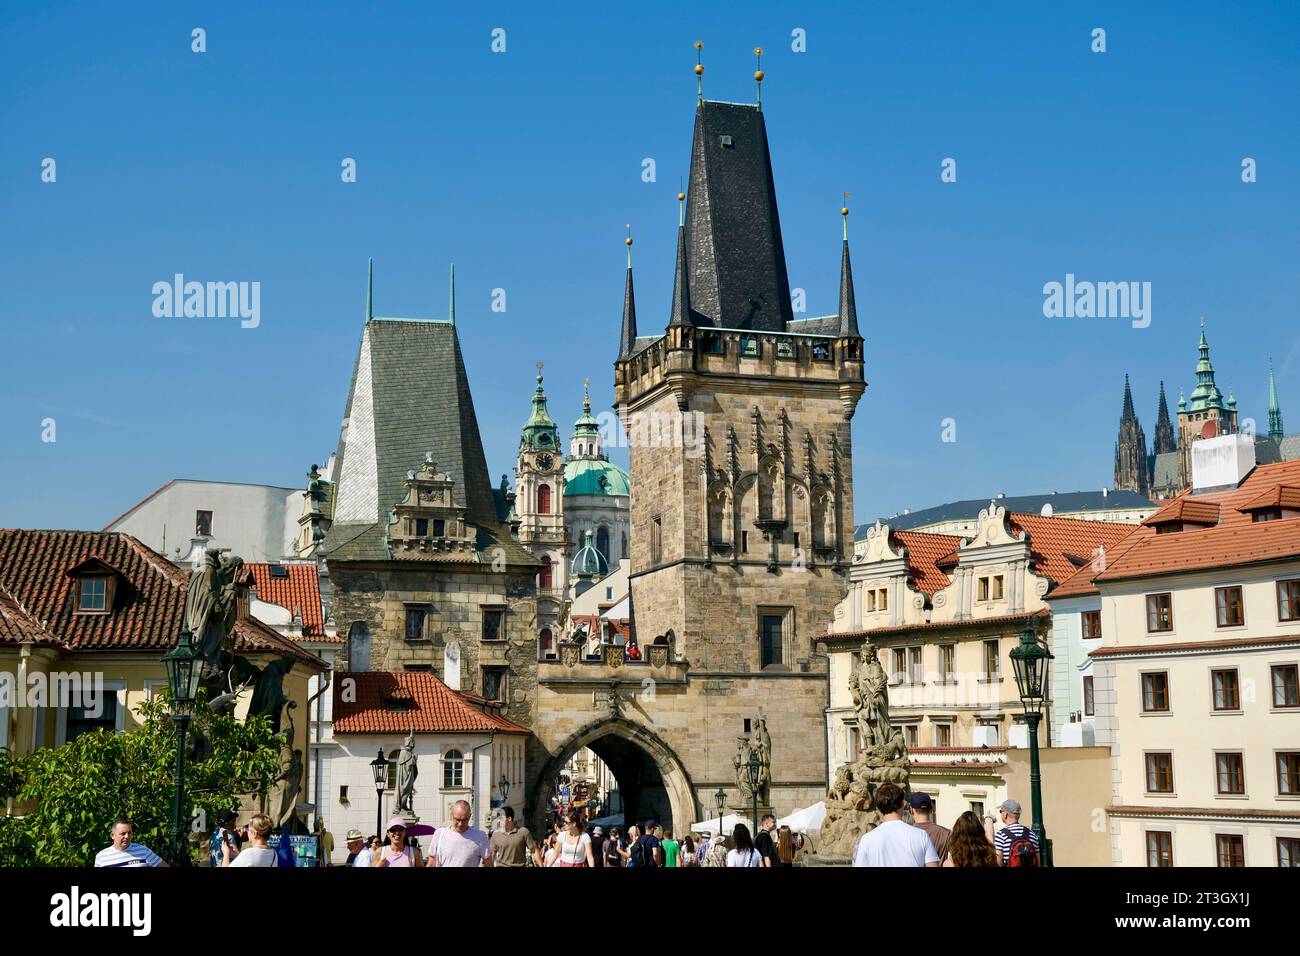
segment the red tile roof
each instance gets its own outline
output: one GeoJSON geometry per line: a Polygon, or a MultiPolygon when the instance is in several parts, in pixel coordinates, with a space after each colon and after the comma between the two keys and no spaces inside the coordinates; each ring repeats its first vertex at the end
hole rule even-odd
{"type": "Polygon", "coordinates": [[[939,559],[959,546],[962,538],[953,536],[911,531],[895,531],[891,533],[894,541],[908,549],[908,564],[915,586],[929,596],[948,586],[950,579],[936,564],[939,559]]]}
{"type": "Polygon", "coordinates": [[[1134,525],[1128,536],[1103,550],[1096,559],[1083,566],[1046,596],[1048,600],[1089,595],[1095,595],[1099,593],[1094,581],[1095,576],[1116,560],[1139,541],[1156,533],[1153,528],[1134,525]]]}
{"type": "MultiPolygon", "coordinates": [[[[174,645],[182,627],[189,575],[127,533],[120,532],[0,530],[0,588],[38,624],[70,651],[135,651],[161,653],[174,645]],[[105,564],[120,575],[112,614],[75,614],[73,606],[75,579],[67,573],[90,560],[105,564]]],[[[302,662],[325,670],[326,663],[254,619],[240,619],[235,630],[237,650],[293,654],[302,662]]]]}
{"type": "Polygon", "coordinates": [[[528,729],[478,706],[473,702],[486,703],[479,698],[452,690],[431,672],[353,672],[336,674],[334,683],[333,733],[384,734],[404,734],[410,731],[447,733],[466,732],[528,734],[528,729]]]}
{"type": "MultiPolygon", "coordinates": [[[[1098,582],[1252,564],[1300,557],[1300,517],[1254,523],[1251,515],[1238,509],[1254,502],[1283,485],[1300,485],[1300,459],[1257,466],[1236,489],[1194,495],[1195,501],[1218,506],[1218,524],[1163,534],[1149,534],[1137,540],[1093,579],[1098,582]]],[[[1185,490],[1176,501],[1192,497],[1190,490],[1185,490]]]]}
{"type": "Polygon", "coordinates": [[[62,646],[62,642],[52,634],[34,617],[21,604],[7,589],[0,585],[0,644],[15,644],[29,641],[39,645],[47,645],[62,646]]]}
{"type": "Polygon", "coordinates": [[[1300,509],[1300,487],[1280,484],[1274,487],[1267,489],[1255,498],[1238,506],[1238,510],[1245,512],[1253,512],[1258,510],[1282,508],[1289,509],[1300,509]]]}
{"type": "Polygon", "coordinates": [[[272,575],[272,564],[264,562],[245,563],[245,569],[251,572],[256,595],[259,600],[281,606],[291,613],[301,612],[304,627],[303,632],[305,637],[318,639],[324,637],[324,618],[320,595],[318,569],[314,562],[280,564],[287,574],[283,578],[272,575]]]}
{"type": "Polygon", "coordinates": [[[1187,495],[1180,495],[1141,522],[1141,524],[1155,527],[1178,522],[1209,526],[1217,524],[1219,520],[1219,503],[1201,498],[1193,498],[1187,495]]]}
{"type": "Polygon", "coordinates": [[[1058,584],[1073,576],[1079,565],[1071,561],[1070,557],[1090,562],[1099,548],[1110,548],[1133,532],[1133,525],[1059,517],[1015,513],[1008,516],[1013,532],[1028,531],[1030,538],[1030,550],[1035,572],[1058,584]]]}

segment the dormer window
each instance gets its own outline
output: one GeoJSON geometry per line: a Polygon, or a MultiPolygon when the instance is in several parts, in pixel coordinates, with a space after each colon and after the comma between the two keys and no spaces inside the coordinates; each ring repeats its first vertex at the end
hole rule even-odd
{"type": "Polygon", "coordinates": [[[79,580],[78,613],[105,613],[108,609],[108,597],[110,578],[98,576],[88,576],[79,580]]]}
{"type": "Polygon", "coordinates": [[[1282,513],[1280,508],[1272,508],[1258,510],[1253,512],[1252,517],[1252,522],[1259,522],[1281,520],[1282,513]]]}

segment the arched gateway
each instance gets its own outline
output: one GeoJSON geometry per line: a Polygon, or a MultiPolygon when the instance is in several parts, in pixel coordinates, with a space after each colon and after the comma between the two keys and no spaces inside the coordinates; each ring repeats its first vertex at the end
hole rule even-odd
{"type": "Polygon", "coordinates": [[[605,717],[591,722],[562,740],[546,763],[533,792],[531,804],[540,832],[546,832],[548,822],[545,818],[555,780],[572,757],[585,746],[602,759],[618,779],[623,796],[627,824],[651,817],[681,833],[698,818],[693,786],[684,765],[668,745],[647,727],[621,717],[605,717]]]}

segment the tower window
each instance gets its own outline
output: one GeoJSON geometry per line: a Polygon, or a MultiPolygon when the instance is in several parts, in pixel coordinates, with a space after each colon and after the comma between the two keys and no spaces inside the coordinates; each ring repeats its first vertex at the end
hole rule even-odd
{"type": "Polygon", "coordinates": [[[418,537],[427,537],[428,533],[428,519],[424,518],[415,519],[415,535],[418,537]]]}
{"type": "Polygon", "coordinates": [[[662,516],[657,516],[652,519],[651,536],[651,563],[656,564],[660,563],[662,559],[662,516]]]}
{"type": "Polygon", "coordinates": [[[760,347],[758,339],[750,337],[745,337],[740,340],[740,348],[742,357],[758,357],[760,354],[760,347]]]}
{"type": "Polygon", "coordinates": [[[720,334],[716,333],[706,333],[703,337],[702,341],[703,345],[703,351],[707,354],[712,354],[719,355],[724,354],[725,350],[724,342],[720,334]]]}
{"type": "Polygon", "coordinates": [[[729,135],[723,135],[720,137],[721,141],[721,146],[724,148],[734,148],[733,138],[729,135]]]}
{"type": "Polygon", "coordinates": [[[776,349],[776,354],[778,358],[791,358],[795,356],[795,347],[793,342],[783,340],[777,342],[776,349]]]}
{"type": "Polygon", "coordinates": [[[783,645],[782,634],[783,616],[778,614],[762,614],[761,619],[761,666],[765,667],[783,664],[783,645]]]}
{"type": "Polygon", "coordinates": [[[537,510],[539,514],[551,514],[551,487],[545,483],[538,487],[537,496],[537,510]]]}
{"type": "Polygon", "coordinates": [[[538,586],[540,590],[550,590],[553,586],[553,564],[550,555],[545,555],[541,560],[541,568],[538,575],[538,586]]]}
{"type": "Polygon", "coordinates": [[[213,511],[196,511],[196,525],[195,536],[211,536],[212,532],[212,523],[213,511]]]}

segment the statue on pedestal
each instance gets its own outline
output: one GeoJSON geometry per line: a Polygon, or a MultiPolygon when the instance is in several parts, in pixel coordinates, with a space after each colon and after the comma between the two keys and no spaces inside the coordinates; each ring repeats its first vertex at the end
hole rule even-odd
{"type": "Polygon", "coordinates": [[[415,791],[415,781],[418,775],[418,769],[415,753],[414,732],[412,728],[403,745],[398,759],[397,776],[397,809],[399,813],[414,813],[413,806],[413,798],[415,791]]]}
{"type": "Polygon", "coordinates": [[[737,753],[733,762],[735,769],[737,786],[745,806],[751,805],[756,792],[759,807],[769,806],[771,775],[771,738],[766,726],[766,721],[761,709],[750,734],[737,736],[737,753]],[[750,754],[757,756],[759,768],[758,788],[751,787],[749,773],[750,754]]]}
{"type": "Polygon", "coordinates": [[[825,858],[842,858],[850,855],[858,838],[881,821],[882,816],[875,807],[874,792],[881,783],[890,782],[909,792],[909,763],[902,733],[890,726],[888,703],[888,677],[878,659],[875,646],[866,641],[862,648],[860,665],[849,677],[849,687],[853,702],[862,750],[835,771],[827,797],[827,816],[822,828],[819,855],[825,858]]]}

